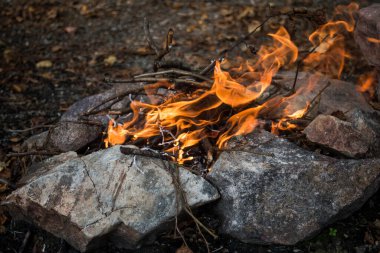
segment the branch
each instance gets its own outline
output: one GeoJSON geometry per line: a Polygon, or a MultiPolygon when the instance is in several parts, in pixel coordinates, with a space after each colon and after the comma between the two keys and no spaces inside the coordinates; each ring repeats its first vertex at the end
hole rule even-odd
{"type": "Polygon", "coordinates": [[[35,155],[46,156],[58,155],[62,153],[59,152],[49,151],[30,151],[30,152],[12,153],[7,154],[6,156],[9,157],[19,157],[35,155]]]}
{"type": "Polygon", "coordinates": [[[128,155],[136,155],[154,158],[162,159],[168,161],[173,161],[174,158],[171,156],[165,153],[155,152],[151,150],[147,150],[135,148],[133,148],[125,146],[121,146],[120,148],[120,152],[123,154],[128,155]]]}

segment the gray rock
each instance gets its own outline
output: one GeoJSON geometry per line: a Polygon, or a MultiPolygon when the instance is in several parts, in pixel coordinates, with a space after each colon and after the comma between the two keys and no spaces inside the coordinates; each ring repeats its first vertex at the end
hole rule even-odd
{"type": "MultiPolygon", "coordinates": [[[[176,192],[171,174],[164,167],[160,159],[120,154],[119,146],[115,146],[109,149],[99,151],[83,157],[76,157],[74,152],[55,157],[40,165],[38,170],[24,180],[24,185],[13,192],[7,199],[7,204],[13,216],[34,222],[42,228],[65,240],[80,251],[85,251],[95,247],[102,242],[105,237],[115,242],[118,246],[126,248],[136,248],[142,243],[151,241],[155,234],[164,229],[181,209],[180,204],[177,210],[176,192]]],[[[188,204],[192,207],[196,207],[220,198],[218,192],[204,179],[180,167],[179,173],[180,181],[187,197],[188,204]]]]}
{"type": "MultiPolygon", "coordinates": [[[[309,116],[316,116],[320,114],[330,114],[338,110],[345,112],[350,111],[355,109],[359,109],[365,112],[374,112],[373,108],[369,105],[361,93],[357,92],[354,84],[348,82],[308,73],[300,72],[296,84],[297,96],[292,96],[280,104],[276,104],[276,99],[268,102],[268,107],[275,107],[275,109],[271,110],[271,118],[281,118],[283,116],[283,109],[287,107],[287,115],[306,107],[307,103],[312,101],[329,82],[330,84],[321,94],[317,105],[311,113],[309,113],[309,116]]],[[[292,87],[294,79],[294,72],[280,72],[275,78],[276,82],[288,88],[292,87]]]]}
{"type": "Polygon", "coordinates": [[[96,110],[100,110],[109,106],[113,109],[118,110],[129,106],[130,100],[128,94],[131,92],[142,91],[144,86],[139,83],[128,85],[116,85],[108,91],[102,93],[87,97],[73,104],[62,116],[56,127],[50,129],[49,138],[47,142],[47,147],[49,148],[58,150],[62,152],[72,151],[76,151],[84,147],[101,136],[102,132],[107,125],[109,120],[105,115],[101,116],[97,116],[91,115],[84,119],[79,117],[98,104],[104,103],[104,105],[97,108],[96,110]],[[126,97],[118,102],[114,100],[107,102],[110,98],[116,97],[115,96],[126,97]],[[100,126],[97,125],[81,123],[86,120],[98,122],[100,126]]]}
{"type": "Polygon", "coordinates": [[[351,122],[355,128],[359,130],[362,133],[374,132],[375,133],[375,137],[372,141],[374,142],[371,148],[369,155],[371,156],[378,157],[380,158],[380,112],[376,111],[370,112],[364,112],[358,109],[353,110],[346,113],[347,121],[351,122]]]}
{"type": "Polygon", "coordinates": [[[379,40],[380,28],[380,4],[378,3],[361,9],[358,13],[358,17],[354,34],[355,41],[359,46],[363,54],[369,63],[369,64],[380,68],[380,43],[375,43],[368,40],[368,38],[373,38],[379,40]]]}
{"type": "Polygon", "coordinates": [[[318,144],[340,153],[349,157],[359,157],[365,155],[375,143],[376,135],[374,131],[367,125],[356,120],[354,124],[346,121],[341,120],[333,116],[327,115],[318,115],[304,130],[305,135],[310,141],[318,144]]]}
{"type": "Polygon", "coordinates": [[[219,190],[222,197],[215,207],[215,211],[221,217],[222,225],[219,232],[228,234],[245,242],[266,244],[271,243],[291,245],[314,235],[320,230],[338,219],[343,219],[356,210],[379,188],[380,180],[380,159],[356,160],[340,160],[324,156],[304,150],[294,144],[263,131],[256,131],[248,136],[235,138],[230,141],[228,148],[241,151],[224,151],[212,167],[208,178],[219,190]]]}
{"type": "Polygon", "coordinates": [[[372,38],[380,40],[379,33],[380,35],[380,3],[374,4],[362,9],[358,13],[358,17],[355,31],[354,32],[354,37],[356,42],[359,46],[364,56],[367,60],[370,65],[374,66],[377,70],[377,77],[378,79],[376,87],[377,93],[377,99],[380,100],[380,77],[379,79],[380,71],[380,43],[375,43],[368,40],[368,38],[372,38]]]}

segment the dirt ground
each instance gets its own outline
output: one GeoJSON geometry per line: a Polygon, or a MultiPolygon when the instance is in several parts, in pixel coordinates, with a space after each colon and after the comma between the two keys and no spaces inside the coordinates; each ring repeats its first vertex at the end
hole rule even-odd
{"type": "MultiPolygon", "coordinates": [[[[103,81],[105,76],[111,76],[115,78],[126,78],[132,75],[152,70],[154,57],[145,39],[143,28],[143,17],[150,18],[152,35],[156,41],[162,41],[169,28],[174,28],[175,46],[166,58],[167,61],[180,62],[193,69],[199,69],[205,66],[222,50],[228,47],[263,21],[270,5],[272,10],[279,10],[297,6],[309,8],[325,7],[330,13],[337,1],[292,0],[267,2],[254,0],[224,1],[168,1],[128,0],[62,1],[48,0],[16,1],[2,0],[0,4],[0,105],[0,178],[4,178],[15,184],[25,172],[25,159],[5,157],[8,152],[20,152],[22,140],[47,128],[36,128],[29,131],[13,131],[54,123],[69,106],[80,99],[108,88],[109,84],[103,81]]],[[[243,244],[231,238],[221,237],[216,240],[208,239],[212,252],[365,252],[380,252],[380,192],[378,192],[357,213],[331,226],[312,239],[294,246],[264,246],[243,244]]],[[[77,252],[62,240],[27,223],[12,220],[9,214],[0,205],[0,252],[18,252],[26,234],[31,233],[23,252],[77,252]]],[[[97,252],[175,252],[183,244],[180,238],[174,238],[171,233],[161,235],[153,245],[134,251],[114,249],[111,244],[97,252]]],[[[191,222],[185,220],[181,225],[188,243],[194,252],[206,252],[203,242],[191,222]]],[[[259,44],[267,39],[264,34],[276,28],[283,20],[278,19],[268,24],[255,36],[248,41],[250,45],[259,44]]],[[[210,215],[206,207],[198,211],[197,215],[208,227],[217,228],[218,220],[210,215]]],[[[227,56],[230,58],[249,55],[247,48],[242,47],[227,56]]],[[[0,201],[12,190],[0,183],[0,201]]],[[[296,30],[309,29],[308,25],[303,22],[296,23],[296,30]]],[[[367,6],[372,1],[360,1],[361,6],[367,6]]]]}

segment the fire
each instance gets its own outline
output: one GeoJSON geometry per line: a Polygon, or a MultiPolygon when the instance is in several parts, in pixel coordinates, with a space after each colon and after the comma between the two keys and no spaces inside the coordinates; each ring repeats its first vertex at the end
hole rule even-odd
{"type": "MultiPolygon", "coordinates": [[[[281,116],[272,123],[272,132],[277,133],[281,131],[297,128],[296,124],[291,122],[305,116],[310,106],[310,101],[306,102],[303,108],[294,108],[291,102],[293,98],[308,90],[312,90],[315,82],[311,81],[306,87],[299,88],[293,95],[286,97],[275,97],[263,103],[259,102],[264,93],[272,83],[273,76],[284,66],[290,66],[298,60],[298,48],[291,39],[289,34],[284,27],[280,27],[277,32],[267,34],[273,39],[269,45],[262,45],[257,53],[258,57],[256,61],[251,64],[246,63],[238,68],[231,69],[231,73],[247,71],[237,77],[223,70],[220,62],[216,62],[214,72],[213,83],[209,91],[197,90],[190,94],[182,93],[175,93],[168,96],[164,102],[159,101],[154,96],[160,88],[172,89],[174,85],[168,82],[160,82],[146,86],[145,90],[150,99],[150,104],[137,101],[130,102],[133,115],[131,119],[122,124],[116,124],[114,120],[110,120],[108,128],[108,136],[105,142],[106,146],[142,140],[161,146],[164,151],[173,155],[178,163],[182,164],[195,158],[188,152],[205,138],[211,138],[219,148],[223,148],[232,136],[243,135],[251,132],[260,125],[260,117],[273,108],[285,105],[281,112],[281,116]]],[[[315,50],[304,59],[305,69],[313,69],[319,73],[332,76],[339,77],[344,69],[344,60],[350,56],[344,49],[344,40],[343,31],[352,32],[355,24],[353,14],[359,7],[355,4],[351,4],[347,8],[337,7],[335,16],[346,16],[345,20],[333,20],[320,27],[308,37],[315,50]]],[[[368,91],[370,86],[367,81],[361,85],[360,91],[368,91]]]]}
{"type": "Polygon", "coordinates": [[[336,16],[340,16],[345,15],[349,17],[345,20],[330,21],[320,27],[308,37],[313,47],[318,47],[315,51],[308,56],[304,61],[305,66],[310,70],[312,69],[316,72],[336,78],[340,78],[342,71],[343,71],[345,58],[349,58],[351,56],[345,51],[344,37],[342,31],[353,32],[355,25],[354,12],[358,10],[359,6],[355,3],[351,3],[349,6],[338,6],[335,11],[336,16]]]}
{"type": "Polygon", "coordinates": [[[380,39],[372,38],[373,37],[368,37],[367,40],[372,43],[380,43],[380,39]]]}
{"type": "Polygon", "coordinates": [[[373,71],[361,75],[358,79],[358,85],[357,89],[358,91],[363,93],[368,92],[370,96],[370,98],[373,98],[375,94],[375,86],[376,76],[376,72],[374,69],[373,71]]]}

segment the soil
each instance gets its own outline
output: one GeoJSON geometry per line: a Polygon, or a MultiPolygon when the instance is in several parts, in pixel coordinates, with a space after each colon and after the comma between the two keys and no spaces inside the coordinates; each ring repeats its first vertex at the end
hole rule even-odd
{"type": "MultiPolygon", "coordinates": [[[[251,0],[190,2],[184,1],[115,1],[72,1],[38,0],[26,1],[17,0],[0,2],[0,49],[1,53],[0,72],[0,176],[14,184],[24,174],[30,158],[6,158],[7,153],[21,151],[21,143],[28,137],[47,129],[39,126],[54,123],[70,105],[84,97],[107,89],[110,85],[104,82],[104,77],[123,78],[152,70],[154,57],[144,37],[143,26],[144,17],[150,18],[152,35],[155,41],[162,42],[169,28],[174,28],[175,46],[166,58],[167,62],[180,63],[193,69],[199,69],[205,66],[220,52],[260,23],[268,13],[268,3],[251,0]],[[14,131],[33,127],[37,127],[28,131],[14,131]]],[[[322,231],[312,239],[294,246],[265,246],[245,244],[233,239],[221,236],[217,241],[207,237],[211,252],[380,252],[380,192],[377,192],[358,212],[322,231]]],[[[29,230],[30,234],[23,252],[77,252],[62,240],[28,223],[13,220],[4,208],[0,206],[0,252],[18,252],[29,230]]],[[[182,239],[173,237],[173,232],[158,237],[154,244],[137,250],[120,250],[108,245],[96,252],[175,252],[182,244],[182,239]]],[[[331,12],[338,1],[287,0],[270,2],[271,10],[285,10],[296,6],[310,8],[326,7],[327,12],[331,12]]],[[[206,252],[204,244],[191,221],[185,219],[180,225],[193,252],[206,252]]],[[[283,20],[275,19],[248,41],[248,45],[258,45],[267,39],[264,34],[275,29],[283,20]]],[[[196,215],[211,228],[218,227],[218,220],[203,207],[196,215]]],[[[228,55],[229,60],[239,56],[253,57],[244,45],[228,55]]],[[[302,40],[302,32],[313,25],[306,22],[296,22],[295,33],[302,40]]],[[[349,61],[348,67],[365,68],[358,52],[352,52],[357,62],[349,61]]],[[[13,190],[0,183],[0,201],[13,190]]],[[[372,1],[361,1],[361,6],[368,6],[372,1]]],[[[352,76],[345,74],[346,79],[352,76]]]]}

